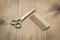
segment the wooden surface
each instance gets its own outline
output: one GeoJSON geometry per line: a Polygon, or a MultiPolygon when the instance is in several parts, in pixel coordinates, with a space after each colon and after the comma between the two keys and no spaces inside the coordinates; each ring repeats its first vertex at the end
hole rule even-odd
{"type": "Polygon", "coordinates": [[[18,14],[18,9],[16,8],[18,8],[17,4],[17,0],[0,0],[0,19],[4,20],[4,24],[0,25],[0,40],[17,40],[16,37],[17,39],[16,34],[16,28],[10,25],[10,21],[14,19],[18,19],[19,13],[18,14]]]}
{"type": "Polygon", "coordinates": [[[18,4],[18,0],[0,0],[0,19],[4,20],[4,24],[0,25],[0,40],[60,40],[60,14],[56,13],[59,15],[54,15],[55,13],[55,11],[49,12],[49,10],[52,6],[53,5],[57,3],[59,4],[60,2],[60,0],[19,0],[19,6],[18,4]],[[22,28],[18,29],[17,29],[13,26],[10,25],[10,21],[14,19],[17,19],[21,17],[25,14],[31,9],[33,8],[36,8],[36,12],[33,14],[31,15],[35,15],[36,13],[40,15],[47,20],[50,24],[50,28],[48,30],[44,31],[41,30],[32,20],[28,18],[25,20],[24,21],[22,24],[22,28]],[[19,8],[18,9],[18,7],[19,7],[19,8]]]}
{"type": "MultiPolygon", "coordinates": [[[[46,32],[46,40],[60,40],[60,13],[57,12],[55,11],[48,12],[47,14],[45,14],[45,17],[48,20],[51,26],[50,26],[50,28],[47,30],[47,32],[46,32]]],[[[49,3],[48,5],[46,5],[46,7],[50,7],[51,9],[52,5],[55,5],[57,3],[57,4],[60,4],[60,0],[50,0],[50,1],[48,1],[49,3]],[[49,5],[50,4],[50,5],[49,5]]],[[[49,10],[48,8],[45,8],[49,10]]],[[[46,2],[47,3],[47,2],[46,2]]]]}

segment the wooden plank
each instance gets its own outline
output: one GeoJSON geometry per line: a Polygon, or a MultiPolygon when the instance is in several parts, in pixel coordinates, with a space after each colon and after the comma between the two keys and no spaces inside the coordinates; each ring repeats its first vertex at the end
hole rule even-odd
{"type": "Polygon", "coordinates": [[[0,0],[0,18],[4,20],[4,24],[0,25],[0,40],[16,40],[16,31],[15,27],[14,27],[10,25],[10,21],[14,19],[17,19],[19,14],[18,15],[18,11],[17,7],[18,9],[17,2],[16,0],[0,0]]]}
{"type": "Polygon", "coordinates": [[[47,13],[48,10],[50,10],[50,8],[53,8],[51,7],[57,3],[60,4],[60,0],[42,0],[43,5],[42,8],[43,8],[42,11],[44,12],[42,16],[45,17],[45,18],[50,24],[51,25],[49,29],[47,30],[46,35],[46,40],[60,40],[60,14],[55,11],[51,11],[47,13]],[[45,7],[44,5],[45,3],[45,7]]]}
{"type": "MultiPolygon", "coordinates": [[[[48,15],[46,15],[46,19],[48,20],[51,25],[50,28],[47,30],[46,37],[47,38],[46,40],[60,40],[60,14],[57,12],[56,11],[48,12],[48,15]]],[[[52,6],[52,4],[55,5],[57,3],[57,4],[60,4],[60,2],[59,2],[60,0],[50,0],[48,1],[49,2],[48,5],[46,5],[46,6],[51,8],[52,6]],[[50,5],[49,4],[50,4],[50,5]],[[48,5],[49,5],[49,6],[48,5]]],[[[47,11],[49,10],[49,9],[47,11]]],[[[47,0],[46,0],[47,1],[47,0]]]]}

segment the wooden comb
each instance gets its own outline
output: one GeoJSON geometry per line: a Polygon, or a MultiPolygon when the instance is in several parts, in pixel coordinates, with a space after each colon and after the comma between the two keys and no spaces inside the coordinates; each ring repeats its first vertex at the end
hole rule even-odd
{"type": "Polygon", "coordinates": [[[30,19],[42,29],[43,31],[49,28],[50,25],[49,24],[44,18],[37,14],[30,16],[30,19]]]}

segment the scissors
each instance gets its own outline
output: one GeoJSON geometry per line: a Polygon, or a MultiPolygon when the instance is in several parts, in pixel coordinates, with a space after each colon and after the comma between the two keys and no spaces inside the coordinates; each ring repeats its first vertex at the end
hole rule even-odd
{"type": "Polygon", "coordinates": [[[17,28],[21,28],[22,27],[21,23],[28,17],[35,12],[36,9],[34,8],[32,9],[19,19],[17,20],[12,20],[10,23],[11,25],[16,27],[17,28]]]}

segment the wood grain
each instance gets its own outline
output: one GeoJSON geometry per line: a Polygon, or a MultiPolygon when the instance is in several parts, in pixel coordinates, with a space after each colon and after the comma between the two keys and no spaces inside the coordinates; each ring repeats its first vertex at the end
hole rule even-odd
{"type": "MultiPolygon", "coordinates": [[[[47,30],[47,32],[46,32],[46,40],[60,40],[60,13],[59,13],[58,12],[56,13],[56,11],[48,12],[45,16],[48,21],[51,24],[50,28],[47,30]],[[55,15],[56,14],[56,15],[55,15]]],[[[60,4],[60,0],[50,0],[50,1],[48,1],[49,2],[48,5],[46,5],[47,7],[52,7],[52,4],[54,5],[54,4],[60,4]],[[50,4],[50,6],[48,6],[50,4]]],[[[47,8],[44,8],[44,9],[47,9],[47,8]]]]}
{"type": "Polygon", "coordinates": [[[4,20],[4,24],[2,25],[0,25],[0,40],[16,40],[16,31],[15,27],[14,27],[10,25],[10,21],[14,20],[12,19],[17,19],[19,14],[18,15],[18,11],[17,7],[18,9],[17,2],[16,0],[0,0],[0,19],[3,19],[4,20]]]}

